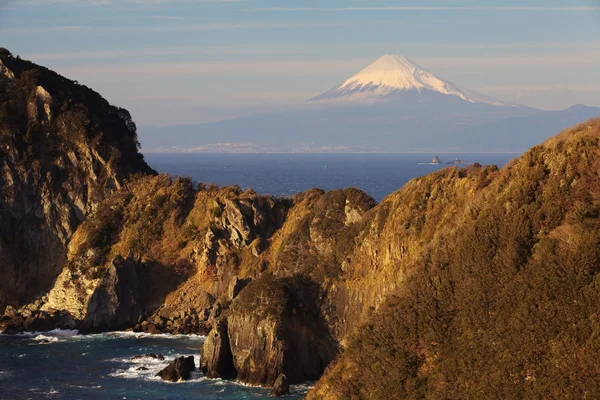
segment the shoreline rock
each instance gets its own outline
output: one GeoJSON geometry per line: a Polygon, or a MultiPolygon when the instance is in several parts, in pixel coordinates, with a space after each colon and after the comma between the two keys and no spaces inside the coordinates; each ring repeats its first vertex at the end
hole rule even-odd
{"type": "Polygon", "coordinates": [[[290,389],[288,380],[285,374],[281,373],[278,377],[275,382],[273,386],[273,388],[270,394],[271,397],[279,397],[281,396],[290,394],[290,389]]]}
{"type": "Polygon", "coordinates": [[[196,369],[194,361],[194,356],[181,356],[181,357],[174,359],[168,366],[163,369],[156,375],[165,381],[176,382],[183,380],[189,380],[192,372],[196,369]]]}

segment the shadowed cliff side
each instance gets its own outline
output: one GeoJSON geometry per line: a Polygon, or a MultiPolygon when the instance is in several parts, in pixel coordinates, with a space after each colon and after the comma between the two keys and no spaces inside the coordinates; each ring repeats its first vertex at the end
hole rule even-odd
{"type": "Polygon", "coordinates": [[[66,245],[77,227],[102,199],[121,186],[125,178],[136,172],[152,173],[139,151],[135,125],[126,110],[112,106],[97,93],[36,64],[13,57],[6,49],[0,49],[0,275],[0,311],[7,304],[17,305],[49,289],[61,270],[66,260],[66,245]]]}

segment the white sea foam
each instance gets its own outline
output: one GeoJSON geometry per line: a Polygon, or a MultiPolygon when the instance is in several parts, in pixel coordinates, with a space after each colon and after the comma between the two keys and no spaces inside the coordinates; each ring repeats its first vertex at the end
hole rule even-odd
{"type": "Polygon", "coordinates": [[[85,335],[79,335],[77,330],[66,330],[56,329],[46,332],[22,332],[15,335],[7,335],[0,332],[0,335],[35,338],[41,335],[48,337],[56,337],[60,339],[65,338],[71,338],[75,340],[113,339],[133,339],[146,338],[172,340],[187,340],[195,342],[204,342],[207,336],[192,334],[153,334],[140,332],[124,331],[119,331],[102,333],[85,335]]]}
{"type": "Polygon", "coordinates": [[[76,330],[63,330],[57,329],[46,332],[41,332],[25,333],[20,335],[28,337],[32,337],[32,341],[36,342],[36,344],[48,344],[62,342],[74,337],[78,334],[76,330]]]}
{"type": "Polygon", "coordinates": [[[41,332],[37,331],[31,332],[22,332],[15,335],[9,335],[0,333],[0,335],[12,336],[21,337],[35,337],[40,335],[60,337],[74,337],[79,332],[76,330],[67,330],[56,329],[46,332],[41,332]]]}
{"type": "Polygon", "coordinates": [[[121,338],[141,338],[164,339],[193,340],[204,341],[206,338],[206,336],[191,334],[153,334],[141,332],[123,331],[119,331],[117,332],[111,332],[88,336],[101,336],[121,338]]]}
{"type": "MultiPolygon", "coordinates": [[[[109,362],[118,363],[121,367],[113,372],[109,373],[110,376],[127,379],[134,379],[148,381],[163,381],[155,375],[176,358],[183,356],[189,356],[189,354],[173,354],[168,356],[163,360],[151,357],[129,358],[117,358],[108,360],[109,362]]],[[[192,379],[185,381],[176,383],[191,383],[203,381],[205,379],[199,371],[199,358],[195,355],[194,360],[196,369],[192,374],[192,379]]]]}
{"type": "Polygon", "coordinates": [[[67,385],[67,387],[71,388],[88,389],[100,389],[103,387],[100,385],[92,386],[74,385],[67,385]]]}
{"type": "Polygon", "coordinates": [[[53,336],[49,336],[42,334],[35,336],[32,340],[38,344],[47,344],[56,343],[60,341],[58,337],[53,336]]]}

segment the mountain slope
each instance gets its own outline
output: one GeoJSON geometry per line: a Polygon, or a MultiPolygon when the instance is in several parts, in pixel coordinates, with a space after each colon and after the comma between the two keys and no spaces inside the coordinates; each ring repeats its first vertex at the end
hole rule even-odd
{"type": "Polygon", "coordinates": [[[503,105],[502,103],[459,87],[450,82],[442,80],[418,65],[406,57],[402,56],[386,54],[338,86],[308,101],[356,101],[361,102],[388,101],[412,91],[417,92],[421,98],[429,92],[456,96],[463,100],[474,103],[478,102],[496,105],[503,105]]]}
{"type": "Polygon", "coordinates": [[[126,110],[112,106],[97,93],[40,66],[14,57],[6,49],[0,49],[0,272],[0,310],[7,304],[17,304],[49,288],[61,270],[66,259],[66,245],[77,227],[105,196],[120,187],[126,178],[137,172],[152,173],[152,169],[146,164],[138,150],[136,127],[126,110]]]}

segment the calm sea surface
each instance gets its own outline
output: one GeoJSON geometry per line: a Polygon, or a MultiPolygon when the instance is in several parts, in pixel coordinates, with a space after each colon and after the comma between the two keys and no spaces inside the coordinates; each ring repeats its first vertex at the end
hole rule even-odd
{"type": "MultiPolygon", "coordinates": [[[[172,359],[181,355],[194,355],[198,364],[198,357],[204,338],[197,336],[153,336],[142,334],[124,333],[78,336],[73,332],[58,331],[52,333],[11,336],[0,335],[0,399],[266,399],[270,390],[245,386],[221,380],[205,379],[197,370],[189,382],[174,384],[164,382],[153,376],[172,359]],[[148,353],[160,353],[166,356],[165,362],[151,359],[132,360],[133,356],[148,353]]],[[[221,185],[238,185],[243,188],[253,188],[260,193],[278,195],[290,195],[315,187],[328,190],[349,187],[361,188],[379,201],[385,196],[397,190],[409,180],[447,166],[448,165],[428,165],[434,155],[312,154],[271,154],[267,155],[211,154],[148,154],[145,159],[158,171],[181,176],[191,176],[196,182],[209,182],[221,185]]],[[[439,155],[443,162],[458,158],[468,162],[503,165],[516,156],[503,154],[463,155],[439,155]]],[[[308,384],[292,387],[291,399],[302,398],[308,389],[308,384]]]]}
{"type": "Polygon", "coordinates": [[[411,179],[448,166],[446,163],[457,158],[467,162],[478,162],[484,165],[494,164],[502,166],[518,155],[512,154],[465,154],[439,155],[444,164],[434,165],[427,164],[432,160],[434,154],[421,155],[417,154],[219,154],[210,153],[206,154],[149,154],[145,156],[148,163],[158,171],[180,176],[189,176],[198,182],[215,183],[221,185],[238,185],[244,189],[253,188],[259,193],[276,195],[280,196],[293,194],[317,187],[326,190],[351,187],[360,188],[378,200],[395,191],[411,179]]]}

